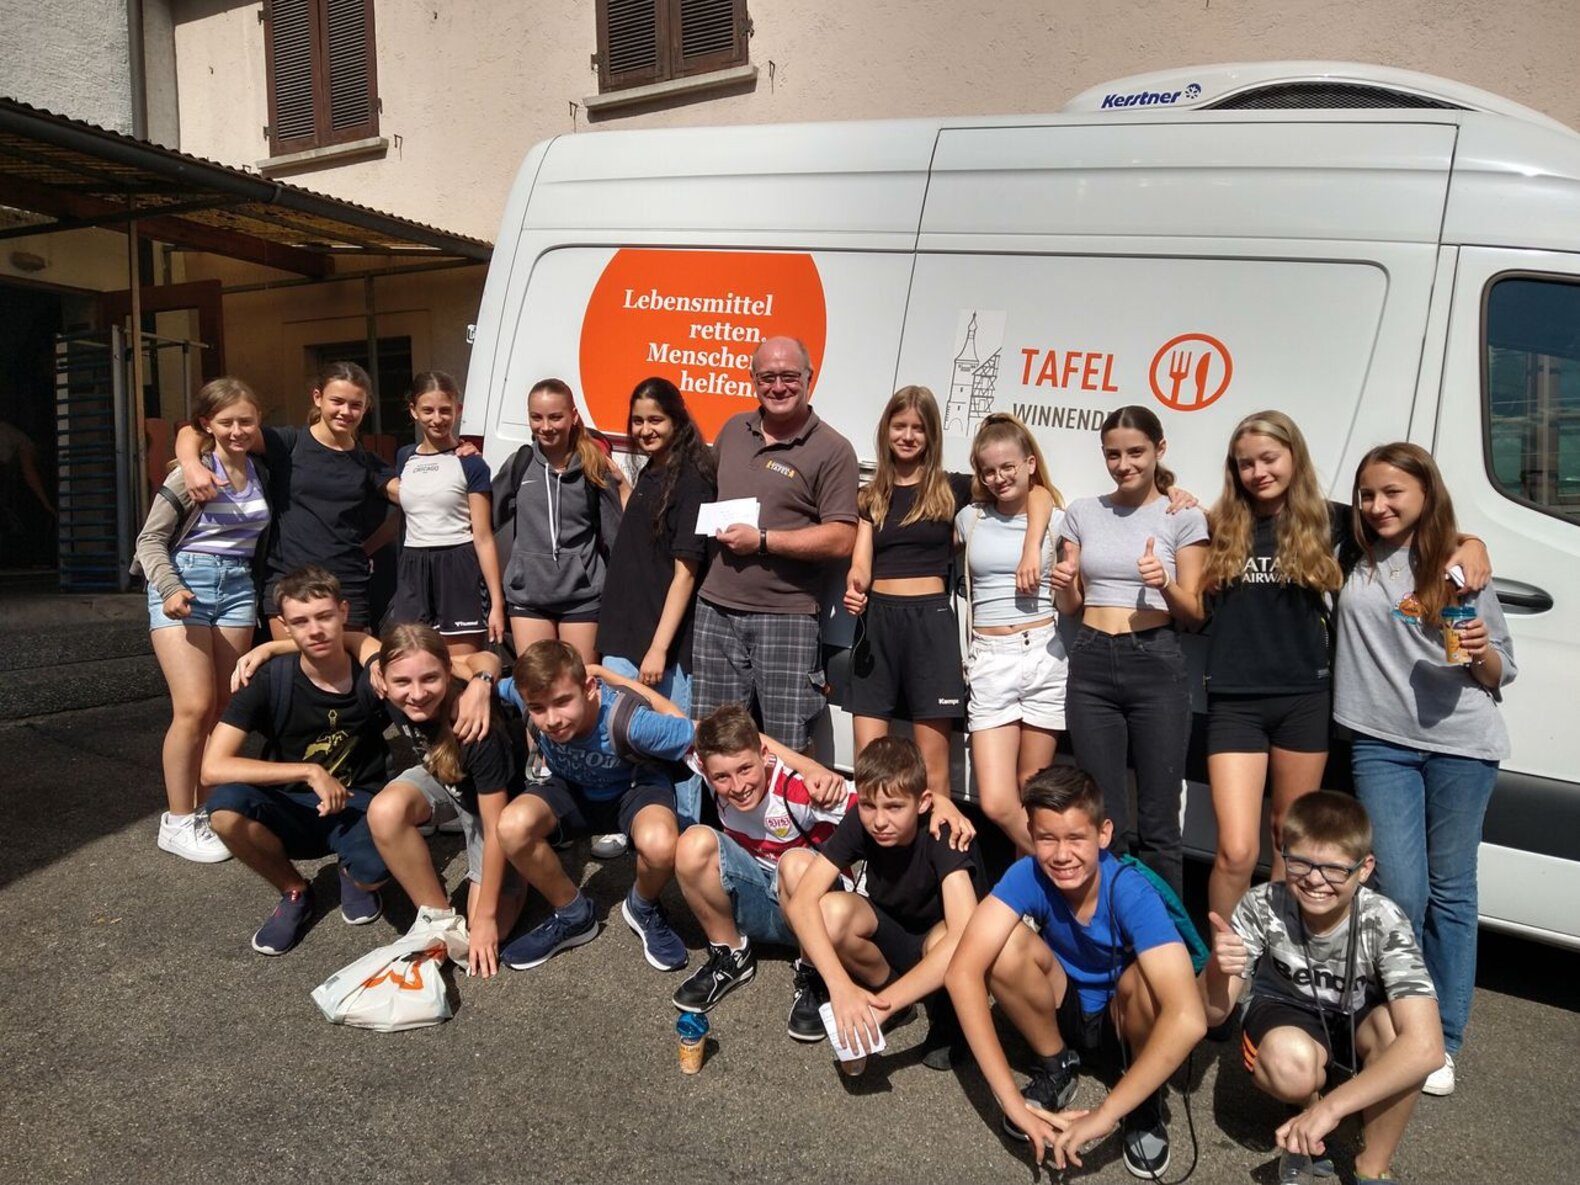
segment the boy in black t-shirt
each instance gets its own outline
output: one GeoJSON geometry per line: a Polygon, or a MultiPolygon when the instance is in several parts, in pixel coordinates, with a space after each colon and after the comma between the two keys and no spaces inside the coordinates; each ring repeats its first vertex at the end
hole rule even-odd
{"type": "Polygon", "coordinates": [[[201,779],[215,788],[208,801],[212,828],[234,855],[282,893],[278,906],[252,939],[252,948],[266,955],[282,955],[297,943],[313,910],[311,888],[290,861],[336,854],[340,860],[341,912],[348,925],[372,923],[383,912],[377,889],[389,876],[366,824],[366,808],[385,776],[384,711],[362,665],[346,652],[343,640],[346,607],[337,578],[321,568],[308,567],[289,574],[279,582],[278,612],[301,654],[270,659],[231,700],[211,736],[203,758],[201,779]],[[266,761],[245,757],[240,752],[251,732],[267,740],[266,761]]]}
{"type": "MultiPolygon", "coordinates": [[[[959,851],[950,846],[947,825],[938,839],[930,834],[928,813],[932,805],[926,766],[916,745],[908,739],[884,737],[870,743],[857,758],[854,770],[859,809],[849,813],[817,851],[793,850],[781,857],[781,883],[798,885],[794,895],[781,894],[783,908],[806,957],[823,976],[842,1042],[855,1049],[868,1049],[883,1019],[940,990],[955,946],[977,904],[984,869],[975,848],[959,851]],[[842,870],[865,859],[864,895],[833,890],[842,870]]],[[[937,1013],[929,1044],[945,1048],[952,1043],[951,1022],[940,1027],[937,1013]]],[[[947,1068],[947,1059],[932,1062],[947,1068]]]]}

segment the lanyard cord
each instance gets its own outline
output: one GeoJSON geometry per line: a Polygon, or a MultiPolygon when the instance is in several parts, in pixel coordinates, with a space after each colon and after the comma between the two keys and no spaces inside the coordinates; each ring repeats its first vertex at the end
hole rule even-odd
{"type": "MultiPolygon", "coordinates": [[[[1359,922],[1359,897],[1362,886],[1358,886],[1349,910],[1349,932],[1347,938],[1344,979],[1340,991],[1340,1011],[1348,1022],[1349,1036],[1348,1062],[1338,1067],[1351,1076],[1357,1075],[1355,1040],[1355,1009],[1351,1006],[1356,965],[1359,922]]],[[[1321,1000],[1309,948],[1309,937],[1304,918],[1296,901],[1296,911],[1299,922],[1301,952],[1305,961],[1313,1004],[1322,1027],[1331,1059],[1335,1061],[1333,1035],[1328,1026],[1328,1009],[1321,1000]]]]}

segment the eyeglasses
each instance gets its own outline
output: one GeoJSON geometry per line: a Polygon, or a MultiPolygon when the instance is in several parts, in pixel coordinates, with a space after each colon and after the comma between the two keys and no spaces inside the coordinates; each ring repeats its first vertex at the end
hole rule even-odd
{"type": "Polygon", "coordinates": [[[1286,850],[1283,854],[1286,873],[1298,880],[1305,880],[1314,871],[1318,872],[1326,883],[1331,887],[1341,887],[1365,864],[1364,860],[1348,865],[1325,863],[1316,863],[1302,858],[1291,856],[1286,850]]]}
{"type": "Polygon", "coordinates": [[[778,385],[793,387],[801,385],[804,380],[804,372],[799,371],[793,372],[758,372],[754,374],[754,379],[760,386],[771,387],[778,385]]]}
{"type": "Polygon", "coordinates": [[[979,478],[985,482],[996,477],[1004,481],[1012,481],[1017,473],[1026,463],[1024,459],[1020,462],[1003,464],[993,469],[979,469],[978,474],[979,478]]]}

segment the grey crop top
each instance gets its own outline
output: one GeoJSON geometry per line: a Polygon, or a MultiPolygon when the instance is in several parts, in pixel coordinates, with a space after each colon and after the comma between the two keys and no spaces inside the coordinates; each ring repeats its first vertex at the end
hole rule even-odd
{"type": "Polygon", "coordinates": [[[1043,541],[1042,578],[1035,593],[1021,594],[1016,590],[1015,575],[1025,544],[1027,515],[1007,516],[988,505],[967,505],[956,517],[956,527],[966,547],[971,582],[973,627],[1019,625],[1052,617],[1056,612],[1046,578],[1051,562],[1063,512],[1056,510],[1043,541]]]}
{"type": "Polygon", "coordinates": [[[1143,584],[1137,567],[1148,537],[1155,539],[1154,552],[1172,579],[1177,577],[1176,558],[1179,549],[1209,539],[1206,517],[1198,507],[1168,515],[1168,499],[1161,496],[1138,508],[1117,504],[1110,495],[1078,499],[1067,508],[1061,530],[1062,537],[1079,545],[1084,605],[1168,611],[1162,593],[1143,584]]]}

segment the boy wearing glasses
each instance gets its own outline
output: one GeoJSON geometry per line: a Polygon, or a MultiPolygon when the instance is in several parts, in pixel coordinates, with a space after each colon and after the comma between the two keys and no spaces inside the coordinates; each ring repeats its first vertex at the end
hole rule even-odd
{"type": "Polygon", "coordinates": [[[1296,800],[1283,820],[1285,879],[1250,889],[1228,923],[1212,912],[1214,954],[1204,978],[1208,1024],[1223,1023],[1249,983],[1250,994],[1243,1020],[1243,1061],[1260,1089],[1302,1110],[1277,1130],[1281,1181],[1334,1172],[1324,1153],[1326,1136],[1349,1114],[1361,1114],[1363,1138],[1354,1169],[1358,1183],[1385,1180],[1425,1078],[1443,1062],[1442,1036],[1433,984],[1407,918],[1392,901],[1363,884],[1373,873],[1372,826],[1363,806],[1347,795],[1321,790],[1296,800]]]}

